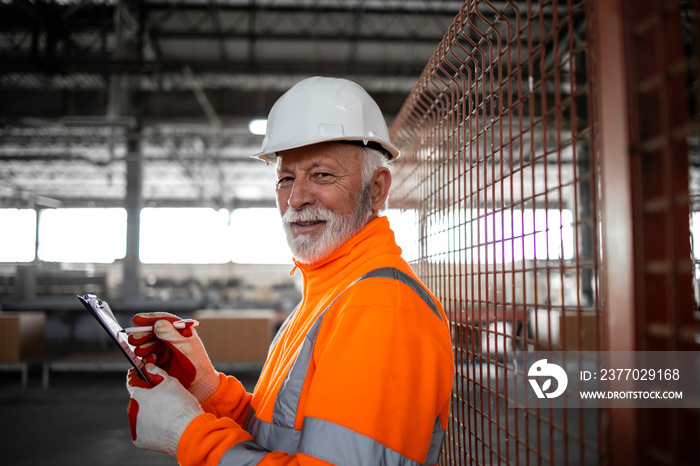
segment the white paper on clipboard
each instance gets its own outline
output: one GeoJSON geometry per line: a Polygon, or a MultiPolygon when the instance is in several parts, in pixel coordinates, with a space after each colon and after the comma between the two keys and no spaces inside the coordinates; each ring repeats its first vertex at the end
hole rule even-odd
{"type": "Polygon", "coordinates": [[[107,302],[100,299],[95,295],[91,294],[86,294],[78,297],[83,304],[91,313],[119,347],[122,352],[134,368],[144,380],[148,380],[144,372],[144,363],[134,352],[134,347],[128,343],[128,336],[116,319],[107,302]]]}

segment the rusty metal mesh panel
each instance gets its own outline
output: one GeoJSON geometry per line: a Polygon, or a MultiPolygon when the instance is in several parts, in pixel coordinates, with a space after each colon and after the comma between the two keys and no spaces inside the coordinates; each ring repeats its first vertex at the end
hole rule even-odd
{"type": "Polygon", "coordinates": [[[524,370],[524,359],[533,349],[603,350],[604,330],[598,283],[600,258],[597,163],[587,42],[587,1],[563,1],[466,1],[391,128],[392,137],[405,153],[396,166],[390,204],[412,219],[419,234],[413,251],[409,251],[415,271],[441,300],[450,319],[456,360],[456,375],[450,421],[441,464],[597,464],[603,455],[600,440],[603,420],[601,410],[556,410],[518,398],[515,374],[524,370]]]}

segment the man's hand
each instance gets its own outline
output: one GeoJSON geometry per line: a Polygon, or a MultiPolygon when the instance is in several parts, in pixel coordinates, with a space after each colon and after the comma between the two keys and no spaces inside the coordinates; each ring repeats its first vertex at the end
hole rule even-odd
{"type": "Polygon", "coordinates": [[[152,363],[164,369],[170,375],[178,379],[182,385],[190,391],[200,403],[204,402],[215,392],[219,385],[219,378],[218,373],[212,365],[204,347],[195,330],[190,328],[179,331],[171,323],[181,319],[177,316],[167,313],[144,313],[135,315],[132,320],[138,326],[154,326],[154,332],[133,334],[129,336],[129,343],[135,346],[135,354],[143,359],[147,363],[152,363]]]}
{"type": "Polygon", "coordinates": [[[127,376],[127,388],[131,397],[127,410],[131,432],[132,440],[137,447],[169,454],[175,456],[180,438],[191,421],[203,412],[197,400],[174,378],[158,367],[149,363],[146,367],[147,376],[153,385],[142,379],[134,369],[130,369],[127,376]]]}

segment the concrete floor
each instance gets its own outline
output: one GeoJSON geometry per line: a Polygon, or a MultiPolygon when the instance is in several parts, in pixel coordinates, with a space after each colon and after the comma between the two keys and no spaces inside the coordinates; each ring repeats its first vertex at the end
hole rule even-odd
{"type": "MultiPolygon", "coordinates": [[[[108,466],[112,465],[147,466],[176,465],[176,460],[168,455],[141,450],[134,446],[131,440],[126,412],[128,401],[124,372],[52,372],[48,388],[42,388],[41,372],[33,369],[30,373],[27,387],[22,386],[20,372],[0,372],[0,464],[16,466],[46,464],[57,466],[72,466],[84,464],[108,466]]],[[[240,373],[226,372],[238,376],[248,389],[252,390],[259,374],[254,371],[246,370],[240,373]]]]}

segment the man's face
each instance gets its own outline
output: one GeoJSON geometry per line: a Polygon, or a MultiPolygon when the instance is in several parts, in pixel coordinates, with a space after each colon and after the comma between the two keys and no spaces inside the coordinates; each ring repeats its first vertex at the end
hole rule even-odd
{"type": "Polygon", "coordinates": [[[278,204],[288,242],[296,259],[303,263],[313,263],[335,251],[366,224],[372,214],[369,187],[363,189],[361,149],[355,146],[339,143],[322,143],[278,153],[276,193],[278,204]]]}

